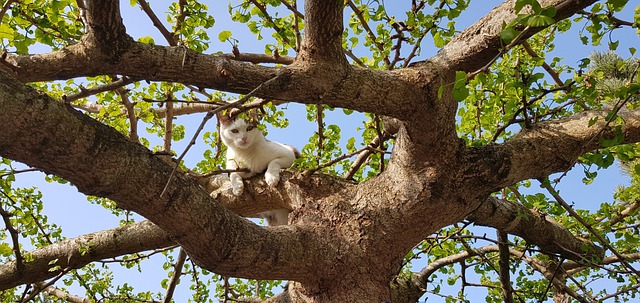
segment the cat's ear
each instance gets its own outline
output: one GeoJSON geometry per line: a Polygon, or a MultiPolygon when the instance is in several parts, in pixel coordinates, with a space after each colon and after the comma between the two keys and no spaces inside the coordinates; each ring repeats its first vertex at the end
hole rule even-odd
{"type": "Polygon", "coordinates": [[[229,112],[225,113],[217,112],[219,113],[216,113],[217,118],[221,125],[227,125],[231,123],[231,119],[230,114],[229,112]]]}

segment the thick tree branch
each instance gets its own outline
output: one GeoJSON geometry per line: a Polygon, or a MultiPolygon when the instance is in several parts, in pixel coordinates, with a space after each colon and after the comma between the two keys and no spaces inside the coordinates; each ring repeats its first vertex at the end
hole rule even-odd
{"type": "Polygon", "coordinates": [[[79,268],[91,262],[146,250],[170,246],[175,244],[164,231],[149,221],[143,221],[138,223],[84,235],[77,238],[66,240],[28,252],[33,261],[24,263],[24,268],[20,269],[14,261],[0,265],[0,291],[21,285],[41,281],[55,276],[65,270],[79,268]]]}
{"type": "Polygon", "coordinates": [[[170,47],[150,45],[134,42],[124,53],[108,60],[92,60],[93,56],[100,56],[97,52],[80,44],[71,46],[57,52],[35,55],[7,55],[6,62],[14,67],[17,78],[24,82],[46,81],[109,74],[118,74],[138,79],[173,82],[245,94],[279,73],[284,74],[270,88],[261,92],[260,98],[293,101],[311,104],[323,103],[333,107],[349,108],[360,111],[382,114],[395,117],[406,116],[415,112],[415,104],[419,104],[424,94],[423,87],[418,87],[412,82],[419,77],[424,77],[409,69],[403,71],[389,72],[360,69],[351,69],[347,72],[342,68],[334,73],[323,70],[308,71],[297,67],[273,67],[261,66],[229,59],[227,55],[210,55],[200,54],[183,47],[170,47]]]}
{"type": "MultiPolygon", "coordinates": [[[[63,270],[80,268],[89,263],[147,250],[168,247],[176,244],[167,233],[149,221],[144,221],[134,224],[85,235],[57,243],[29,252],[34,259],[23,271],[15,267],[19,265],[14,261],[0,265],[0,290],[7,289],[23,284],[27,284],[48,279],[54,277],[63,270]],[[85,254],[81,253],[88,248],[91,253],[85,254]],[[50,270],[55,266],[59,266],[58,270],[50,270]],[[58,259],[54,265],[49,263],[58,259]]],[[[257,217],[260,212],[276,208],[289,208],[296,203],[290,200],[281,201],[283,197],[289,197],[289,195],[281,195],[274,191],[270,190],[268,185],[262,180],[262,175],[246,180],[248,184],[245,189],[248,193],[240,197],[236,197],[231,193],[228,177],[216,176],[209,179],[202,180],[202,185],[208,188],[214,197],[225,197],[223,206],[241,215],[249,217],[257,217]]],[[[283,171],[280,190],[293,193],[298,191],[297,187],[286,181],[294,177],[289,173],[283,171]]],[[[326,184],[337,180],[322,176],[314,176],[310,178],[326,184]]]]}
{"type": "Polygon", "coordinates": [[[602,258],[604,254],[604,250],[585,239],[578,238],[573,235],[562,225],[554,221],[551,217],[541,213],[537,213],[520,204],[491,197],[481,204],[482,205],[467,217],[476,224],[480,225],[493,227],[501,231],[515,235],[525,239],[528,243],[537,245],[541,250],[548,253],[559,254],[568,259],[579,261],[585,259],[589,260],[602,258]]]}
{"type": "Polygon", "coordinates": [[[66,291],[57,288],[52,286],[48,286],[44,283],[40,282],[34,285],[49,295],[53,296],[61,300],[72,303],[91,303],[90,299],[71,294],[66,291]]]}
{"type": "Polygon", "coordinates": [[[68,302],[75,303],[89,303],[92,301],[87,298],[84,298],[79,296],[70,294],[67,292],[63,290],[56,288],[52,286],[48,286],[43,291],[52,296],[59,298],[60,300],[64,300],[68,302]]]}
{"type": "Polygon", "coordinates": [[[348,65],[342,46],[343,20],[344,2],[340,0],[309,0],[305,2],[304,10],[305,12],[305,27],[303,40],[299,60],[306,61],[306,60],[317,61],[332,62],[342,66],[348,65]]]}
{"type": "Polygon", "coordinates": [[[127,35],[125,26],[124,26],[120,12],[120,1],[114,0],[106,0],[102,1],[87,1],[86,6],[87,18],[85,26],[87,27],[87,33],[82,39],[89,45],[97,46],[96,50],[107,57],[106,59],[113,60],[123,53],[133,41],[131,37],[127,35]]]}
{"type": "MultiPolygon", "coordinates": [[[[521,130],[517,135],[510,139],[497,149],[504,155],[504,164],[510,166],[508,173],[500,182],[499,187],[505,187],[522,180],[537,178],[544,178],[552,173],[565,171],[571,168],[576,162],[578,157],[589,151],[595,150],[601,147],[599,139],[613,138],[616,134],[615,129],[607,119],[609,111],[589,111],[575,114],[564,118],[537,123],[530,128],[521,130]]],[[[640,142],[640,111],[633,111],[622,108],[617,115],[625,121],[620,127],[624,137],[624,143],[640,142]]]]}
{"type": "Polygon", "coordinates": [[[510,270],[510,261],[509,242],[507,233],[499,230],[497,232],[497,236],[499,251],[499,259],[498,263],[499,267],[499,276],[501,284],[503,295],[503,299],[505,303],[514,303],[513,293],[513,289],[511,285],[510,270]]]}
{"type": "MultiPolygon", "coordinates": [[[[514,11],[515,0],[509,0],[495,8],[489,13],[464,31],[445,46],[431,59],[438,64],[450,70],[456,71],[460,70],[469,72],[477,70],[495,59],[499,54],[504,45],[500,37],[500,32],[502,31],[504,23],[509,23],[517,17],[514,11]]],[[[554,19],[557,21],[568,17],[578,12],[596,2],[596,0],[541,0],[539,4],[543,7],[552,6],[556,7],[557,12],[554,19]]],[[[530,28],[523,38],[527,38],[544,28],[530,28]]]]}
{"type": "MultiPolygon", "coordinates": [[[[601,260],[600,265],[606,265],[610,264],[619,263],[623,260],[632,261],[640,260],[640,252],[636,252],[634,253],[622,254],[623,259],[619,258],[618,256],[612,255],[606,257],[601,260]]],[[[587,264],[570,261],[571,262],[566,262],[562,264],[562,269],[567,272],[568,275],[572,275],[577,273],[585,269],[590,268],[587,264]]]]}

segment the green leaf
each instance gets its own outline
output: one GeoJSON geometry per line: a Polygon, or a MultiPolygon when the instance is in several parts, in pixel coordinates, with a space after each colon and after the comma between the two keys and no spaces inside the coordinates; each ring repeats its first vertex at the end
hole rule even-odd
{"type": "Polygon", "coordinates": [[[582,181],[585,185],[589,185],[589,184],[593,183],[594,180],[597,175],[597,172],[590,172],[585,170],[584,173],[585,173],[585,177],[582,180],[582,181]]]}
{"type": "Polygon", "coordinates": [[[0,38],[3,39],[12,39],[14,35],[14,30],[6,23],[1,23],[0,26],[0,38]]]}
{"type": "Polygon", "coordinates": [[[548,26],[554,23],[556,21],[552,18],[547,16],[541,15],[531,15],[527,20],[527,25],[533,27],[541,27],[548,26]]]}
{"type": "Polygon", "coordinates": [[[616,42],[609,42],[609,49],[612,50],[616,50],[619,44],[619,41],[614,41],[616,42]]]}
{"type": "Polygon", "coordinates": [[[145,36],[138,38],[138,41],[142,43],[151,45],[155,44],[153,37],[149,36],[145,36]]]}
{"type": "Polygon", "coordinates": [[[614,11],[619,11],[623,9],[626,5],[628,1],[629,0],[608,0],[607,3],[608,6],[614,11]]]}
{"type": "Polygon", "coordinates": [[[433,35],[434,43],[435,46],[440,48],[444,46],[445,45],[445,41],[441,36],[441,32],[438,31],[433,35]]]}
{"type": "Polygon", "coordinates": [[[588,44],[588,37],[584,36],[581,36],[580,39],[583,44],[586,45],[588,44]]]}
{"type": "Polygon", "coordinates": [[[508,44],[512,42],[520,33],[521,32],[512,27],[508,27],[504,29],[500,32],[500,37],[505,44],[508,44]]]}
{"type": "Polygon", "coordinates": [[[232,36],[232,32],[228,30],[224,30],[226,31],[221,31],[218,36],[218,38],[221,42],[225,42],[226,41],[232,36]]]}
{"type": "Polygon", "coordinates": [[[469,91],[466,85],[467,84],[466,77],[466,72],[462,71],[457,71],[456,74],[456,79],[454,85],[453,92],[453,96],[454,100],[458,101],[462,101],[469,95],[469,91]]]}
{"type": "Polygon", "coordinates": [[[6,243],[0,243],[0,256],[10,256],[13,252],[13,251],[10,245],[6,243]]]}
{"type": "Polygon", "coordinates": [[[438,99],[442,99],[443,94],[445,86],[442,83],[439,87],[437,94],[438,98],[438,99]]]}

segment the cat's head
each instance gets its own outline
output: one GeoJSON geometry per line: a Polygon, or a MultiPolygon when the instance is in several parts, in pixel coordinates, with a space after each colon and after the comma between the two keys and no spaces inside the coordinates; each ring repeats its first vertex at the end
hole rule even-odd
{"type": "Polygon", "coordinates": [[[263,133],[258,127],[257,117],[250,115],[246,119],[238,117],[237,112],[229,111],[225,114],[218,114],[218,119],[220,123],[220,135],[222,140],[226,146],[235,150],[246,150],[259,140],[264,139],[263,133]]]}

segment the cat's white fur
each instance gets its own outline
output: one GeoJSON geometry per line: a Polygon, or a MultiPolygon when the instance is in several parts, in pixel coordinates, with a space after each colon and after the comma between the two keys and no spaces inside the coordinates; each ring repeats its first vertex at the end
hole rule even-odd
{"type": "MultiPolygon", "coordinates": [[[[226,164],[227,169],[247,168],[251,172],[234,172],[229,174],[233,194],[238,196],[242,194],[244,188],[243,179],[248,178],[258,173],[265,172],[265,181],[270,187],[275,187],[280,179],[280,169],[290,167],[295,160],[297,151],[293,147],[273,141],[266,140],[261,130],[255,124],[239,118],[235,119],[225,115],[217,115],[220,122],[220,135],[223,142],[227,147],[226,164]]],[[[269,225],[287,225],[289,210],[285,209],[277,209],[261,213],[262,217],[266,219],[269,225]]]]}

